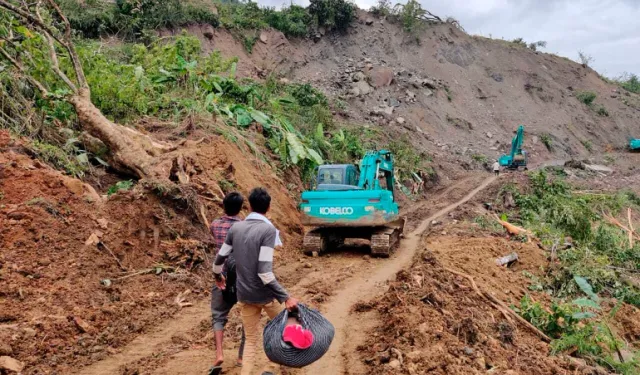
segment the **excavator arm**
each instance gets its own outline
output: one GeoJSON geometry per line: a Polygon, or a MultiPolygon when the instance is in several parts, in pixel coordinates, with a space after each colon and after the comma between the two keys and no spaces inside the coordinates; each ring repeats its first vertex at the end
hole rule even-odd
{"type": "Polygon", "coordinates": [[[365,190],[377,190],[381,189],[380,183],[378,178],[381,172],[385,177],[386,181],[386,189],[393,192],[393,187],[395,183],[394,172],[394,164],[392,152],[385,150],[367,152],[360,164],[360,178],[358,184],[359,187],[365,190]]]}

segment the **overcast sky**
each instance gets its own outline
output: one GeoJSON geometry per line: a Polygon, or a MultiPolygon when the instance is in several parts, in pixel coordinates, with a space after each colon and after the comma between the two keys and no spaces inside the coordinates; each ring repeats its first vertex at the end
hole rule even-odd
{"type": "MultiPolygon", "coordinates": [[[[507,39],[522,37],[526,42],[545,41],[549,44],[543,51],[555,53],[578,61],[578,50],[594,58],[592,65],[598,72],[609,77],[616,77],[625,72],[640,74],[640,0],[419,0],[424,8],[441,17],[451,16],[459,20],[468,33],[507,39]]],[[[360,8],[369,9],[378,0],[355,0],[360,8]]],[[[283,4],[283,0],[257,0],[262,5],[279,6],[283,4]]],[[[307,5],[309,0],[294,0],[298,4],[307,5]]]]}

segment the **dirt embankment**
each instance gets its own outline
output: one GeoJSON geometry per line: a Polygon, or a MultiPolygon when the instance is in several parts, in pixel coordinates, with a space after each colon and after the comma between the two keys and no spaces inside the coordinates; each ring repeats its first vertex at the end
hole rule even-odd
{"type": "MultiPolygon", "coordinates": [[[[67,373],[72,369],[116,353],[133,338],[180,311],[176,299],[181,292],[190,291],[184,302],[193,302],[207,297],[211,282],[209,271],[212,258],[211,240],[207,229],[199,223],[185,201],[170,201],[158,186],[137,184],[129,191],[121,191],[107,198],[78,180],[65,176],[27,155],[20,143],[1,131],[0,136],[0,267],[0,279],[3,286],[0,291],[0,337],[2,353],[25,363],[25,374],[58,372],[67,373]]],[[[299,246],[302,231],[294,202],[284,183],[267,164],[256,160],[220,138],[211,138],[186,152],[195,164],[191,182],[207,204],[205,214],[210,220],[222,213],[217,201],[223,190],[236,189],[246,194],[255,186],[267,186],[273,197],[272,220],[282,230],[285,247],[278,257],[287,260],[299,246]],[[213,192],[214,200],[204,192],[213,192]]]]}

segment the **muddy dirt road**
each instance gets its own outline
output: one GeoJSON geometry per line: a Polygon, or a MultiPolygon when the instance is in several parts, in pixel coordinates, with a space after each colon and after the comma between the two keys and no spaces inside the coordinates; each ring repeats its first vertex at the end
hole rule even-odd
{"type": "MultiPolygon", "coordinates": [[[[349,357],[348,349],[358,342],[364,342],[364,333],[367,322],[359,322],[349,317],[353,304],[373,298],[383,292],[383,284],[400,270],[408,265],[419,247],[421,235],[429,226],[432,221],[447,214],[472,198],[497,178],[479,174],[460,181],[428,200],[415,205],[406,212],[409,217],[408,227],[413,229],[401,242],[400,246],[389,259],[364,259],[362,250],[357,248],[319,258],[301,258],[299,264],[288,264],[284,266],[291,274],[303,270],[304,277],[288,289],[306,303],[311,298],[313,306],[318,307],[335,326],[336,336],[329,352],[318,362],[303,370],[287,370],[286,374],[341,374],[346,372],[344,356],[349,357]],[[319,295],[329,297],[317,299],[319,295]]],[[[213,344],[208,330],[210,316],[208,300],[203,300],[186,309],[179,317],[168,321],[150,333],[141,335],[120,352],[80,370],[77,375],[95,375],[145,373],[182,375],[206,373],[213,358],[213,344]]],[[[227,339],[225,346],[225,374],[239,374],[238,368],[233,367],[236,342],[227,339]]]]}

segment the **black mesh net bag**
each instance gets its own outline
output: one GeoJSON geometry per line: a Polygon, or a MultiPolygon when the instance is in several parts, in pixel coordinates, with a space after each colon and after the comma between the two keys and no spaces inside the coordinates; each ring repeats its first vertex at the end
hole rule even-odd
{"type": "Polygon", "coordinates": [[[298,304],[298,312],[292,313],[285,309],[265,326],[263,334],[264,341],[263,342],[265,352],[270,361],[282,365],[290,367],[298,368],[306,366],[316,361],[324,355],[328,350],[333,339],[335,331],[333,325],[318,312],[302,304],[298,304]],[[287,324],[287,320],[292,314],[296,314],[301,326],[305,329],[311,331],[314,337],[313,341],[310,347],[306,349],[298,349],[283,340],[283,333],[287,324]]]}

